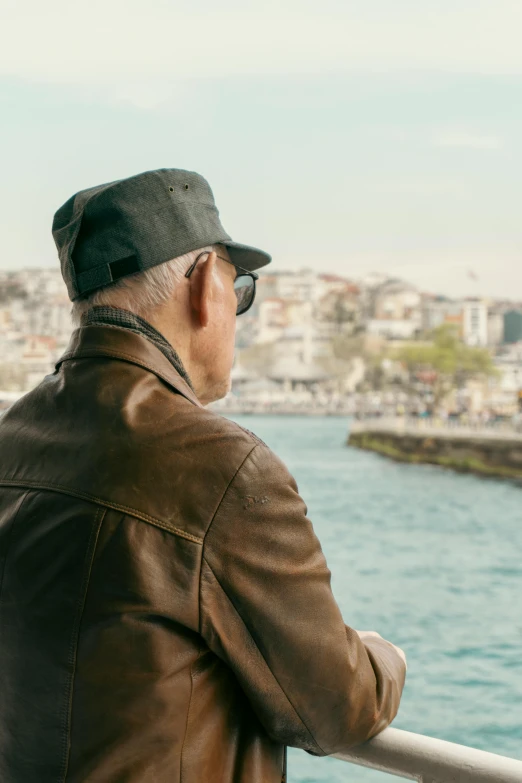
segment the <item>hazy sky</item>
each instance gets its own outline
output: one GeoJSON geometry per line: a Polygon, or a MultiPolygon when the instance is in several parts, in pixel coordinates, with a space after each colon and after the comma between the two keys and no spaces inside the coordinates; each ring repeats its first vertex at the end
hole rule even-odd
{"type": "Polygon", "coordinates": [[[234,238],[271,251],[276,268],[310,267],[357,277],[374,270],[405,277],[425,289],[457,294],[478,293],[522,299],[522,0],[255,0],[193,0],[181,2],[162,0],[2,0],[0,7],[0,122],[3,159],[0,195],[1,268],[58,264],[50,230],[54,211],[76,190],[161,166],[194,169],[210,180],[225,228],[234,238]]]}

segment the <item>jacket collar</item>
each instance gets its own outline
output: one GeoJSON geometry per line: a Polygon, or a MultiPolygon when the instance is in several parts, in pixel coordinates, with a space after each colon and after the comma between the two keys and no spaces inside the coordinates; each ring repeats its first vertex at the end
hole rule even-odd
{"type": "Polygon", "coordinates": [[[154,374],[198,407],[203,407],[192,390],[173,365],[157,346],[145,337],[122,327],[97,324],[93,325],[81,326],[73,331],[66,351],[55,364],[57,370],[63,362],[74,359],[106,357],[131,363],[140,366],[154,374]]]}

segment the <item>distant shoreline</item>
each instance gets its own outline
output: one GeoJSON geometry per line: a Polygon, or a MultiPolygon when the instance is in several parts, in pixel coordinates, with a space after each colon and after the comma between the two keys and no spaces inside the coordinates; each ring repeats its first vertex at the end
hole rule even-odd
{"type": "Polygon", "coordinates": [[[319,417],[328,417],[349,418],[354,415],[352,412],[340,411],[333,411],[313,409],[300,409],[293,407],[284,408],[280,407],[269,409],[252,406],[253,407],[243,408],[237,407],[225,408],[218,405],[210,405],[210,409],[217,413],[224,415],[237,415],[256,416],[260,415],[275,416],[296,416],[319,417]]]}

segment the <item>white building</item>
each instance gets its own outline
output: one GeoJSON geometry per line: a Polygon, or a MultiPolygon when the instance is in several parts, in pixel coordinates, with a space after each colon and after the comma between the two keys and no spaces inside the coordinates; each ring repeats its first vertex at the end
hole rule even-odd
{"type": "Polygon", "coordinates": [[[323,291],[323,286],[316,272],[309,270],[304,270],[296,272],[280,272],[263,274],[259,281],[258,288],[262,298],[278,298],[303,302],[313,302],[320,297],[323,291]]]}
{"type": "Polygon", "coordinates": [[[256,343],[268,343],[278,341],[289,327],[298,327],[304,329],[311,328],[313,320],[313,307],[310,301],[279,298],[266,298],[258,307],[258,315],[256,343]]]}
{"type": "Polygon", "coordinates": [[[466,344],[472,346],[486,346],[488,343],[488,309],[487,304],[484,300],[476,299],[467,299],[463,301],[463,339],[466,344]]]}
{"type": "Polygon", "coordinates": [[[366,292],[366,303],[363,308],[366,321],[367,332],[388,339],[409,339],[421,330],[421,294],[412,286],[399,279],[389,279],[374,289],[366,292]]]}
{"type": "Polygon", "coordinates": [[[522,390],[522,343],[504,346],[499,355],[495,359],[495,365],[500,374],[500,379],[499,383],[500,387],[503,391],[515,394],[522,390]]]}
{"type": "Polygon", "coordinates": [[[287,309],[286,304],[282,298],[276,297],[272,297],[260,302],[258,308],[256,343],[271,343],[278,339],[284,329],[287,325],[287,309]]]}
{"type": "Polygon", "coordinates": [[[501,345],[504,341],[504,311],[499,309],[492,309],[494,308],[488,310],[487,324],[488,340],[488,345],[493,346],[501,345]]]}
{"type": "Polygon", "coordinates": [[[378,319],[393,320],[415,320],[420,327],[420,309],[421,297],[419,292],[411,286],[401,281],[389,281],[379,288],[375,295],[374,312],[374,317],[378,319]]]}
{"type": "Polygon", "coordinates": [[[436,329],[444,324],[450,324],[458,328],[460,333],[462,326],[462,302],[452,300],[443,296],[426,295],[422,297],[421,312],[421,326],[424,331],[429,332],[436,329]]]}
{"type": "Polygon", "coordinates": [[[419,328],[418,320],[408,319],[390,319],[380,318],[378,319],[372,319],[368,321],[366,327],[367,333],[381,337],[385,339],[396,339],[401,340],[414,338],[419,328]]]}

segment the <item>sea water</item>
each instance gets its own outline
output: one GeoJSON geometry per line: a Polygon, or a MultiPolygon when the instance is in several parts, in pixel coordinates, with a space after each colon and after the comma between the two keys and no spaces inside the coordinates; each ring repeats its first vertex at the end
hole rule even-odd
{"type": "MultiPolygon", "coordinates": [[[[399,464],[377,455],[347,447],[348,419],[328,417],[238,416],[232,418],[256,433],[281,457],[296,478],[332,573],[332,587],[347,624],[357,629],[375,630],[404,649],[408,659],[407,681],[395,727],[522,759],[522,488],[503,481],[460,475],[437,467],[399,464]]],[[[289,783],[391,783],[399,778],[326,758],[316,758],[296,749],[289,749],[289,783]]]]}

